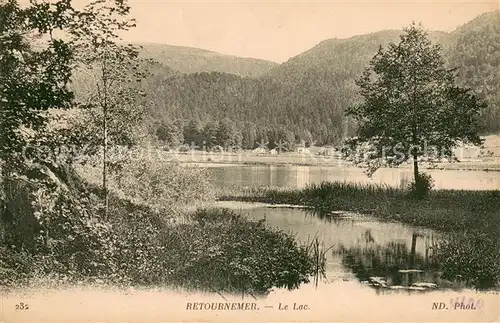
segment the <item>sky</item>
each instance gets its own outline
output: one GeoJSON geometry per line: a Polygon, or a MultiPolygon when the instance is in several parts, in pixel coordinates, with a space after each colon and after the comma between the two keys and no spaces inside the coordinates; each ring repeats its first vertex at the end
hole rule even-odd
{"type": "Polygon", "coordinates": [[[212,50],[224,54],[265,59],[280,63],[314,46],[325,39],[334,38],[345,38],[356,35],[387,29],[400,29],[413,21],[422,23],[425,28],[433,30],[451,31],[482,13],[500,9],[500,0],[486,2],[476,1],[444,1],[440,0],[414,1],[401,0],[395,1],[312,1],[307,2],[289,1],[202,1],[130,0],[131,14],[137,21],[137,27],[123,36],[124,40],[136,42],[148,42],[195,47],[212,50]]]}

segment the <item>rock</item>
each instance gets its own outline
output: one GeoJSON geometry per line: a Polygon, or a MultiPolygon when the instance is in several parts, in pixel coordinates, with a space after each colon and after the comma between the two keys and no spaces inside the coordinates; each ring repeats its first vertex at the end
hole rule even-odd
{"type": "Polygon", "coordinates": [[[418,282],[411,285],[417,287],[432,288],[437,288],[437,284],[428,282],[418,282]]]}
{"type": "Polygon", "coordinates": [[[383,287],[387,287],[387,283],[383,277],[370,277],[370,282],[376,285],[383,287]]]}

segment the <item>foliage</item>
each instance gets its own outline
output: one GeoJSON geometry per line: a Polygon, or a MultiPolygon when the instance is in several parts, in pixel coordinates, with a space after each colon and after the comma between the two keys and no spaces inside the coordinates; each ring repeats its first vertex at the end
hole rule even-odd
{"type": "MultiPolygon", "coordinates": [[[[317,145],[338,144],[347,137],[355,135],[357,124],[344,113],[347,108],[358,103],[361,98],[357,92],[355,81],[381,45],[385,46],[390,42],[397,42],[401,33],[398,29],[351,37],[347,39],[327,39],[309,50],[294,57],[257,79],[241,77],[238,72],[194,65],[192,69],[185,68],[194,60],[190,52],[198,49],[173,49],[167,52],[160,49],[164,46],[159,44],[157,50],[145,44],[144,55],[162,60],[162,66],[149,81],[145,90],[154,102],[149,111],[154,119],[182,119],[187,123],[192,120],[212,120],[220,121],[228,116],[243,130],[243,123],[251,122],[258,132],[281,127],[291,130],[297,138],[305,131],[309,131],[317,145]],[[186,74],[171,71],[167,66],[183,72],[192,71],[186,74]]],[[[498,12],[488,12],[450,33],[430,32],[429,39],[443,46],[443,57],[449,67],[457,67],[457,84],[473,89],[479,98],[483,99],[489,104],[480,117],[478,130],[485,134],[499,131],[498,77],[496,72],[498,68],[498,12]]],[[[256,141],[245,131],[242,138],[246,149],[256,141]]],[[[197,140],[185,138],[188,145],[197,140]]]]}
{"type": "Polygon", "coordinates": [[[218,130],[217,135],[217,140],[220,145],[224,147],[240,147],[242,139],[242,134],[235,123],[230,119],[226,117],[219,122],[218,130]]]}
{"type": "Polygon", "coordinates": [[[266,292],[273,287],[285,287],[289,289],[297,288],[301,283],[309,282],[309,276],[313,274],[313,260],[305,246],[299,246],[292,236],[276,230],[266,228],[263,221],[254,222],[247,220],[231,211],[224,209],[209,209],[196,211],[191,218],[195,221],[195,226],[182,225],[175,233],[179,235],[179,239],[173,240],[179,243],[183,241],[192,241],[188,244],[183,243],[185,257],[181,261],[180,268],[173,273],[176,280],[197,288],[238,292],[252,292],[261,293],[266,292]]]}
{"type": "Polygon", "coordinates": [[[467,285],[479,288],[489,288],[497,286],[500,282],[500,244],[500,230],[499,221],[500,195],[498,191],[475,191],[443,190],[431,191],[425,200],[414,199],[408,196],[406,189],[394,188],[381,185],[367,185],[338,182],[325,182],[318,184],[312,184],[303,189],[254,188],[237,191],[233,190],[232,195],[223,197],[224,200],[300,205],[310,207],[309,212],[328,221],[335,221],[337,216],[334,211],[350,211],[368,215],[381,219],[400,222],[413,226],[427,227],[445,233],[433,252],[443,273],[443,278],[454,281],[459,274],[467,285]]]}
{"type": "MultiPolygon", "coordinates": [[[[341,122],[341,118],[338,113],[331,109],[332,105],[320,116],[311,113],[306,116],[301,115],[302,111],[309,110],[318,103],[302,103],[303,99],[298,98],[286,84],[270,79],[249,79],[217,72],[174,75],[164,78],[159,71],[153,75],[146,83],[144,90],[153,103],[149,112],[152,119],[182,119],[186,125],[196,123],[198,127],[208,127],[201,137],[188,135],[191,130],[185,129],[185,138],[188,145],[194,142],[199,146],[203,145],[204,140],[209,148],[213,145],[224,146],[226,140],[222,138],[216,143],[212,143],[217,135],[211,132],[214,124],[224,122],[229,124],[228,119],[235,124],[237,132],[232,131],[233,126],[228,126],[227,130],[229,134],[223,136],[235,137],[228,141],[239,143],[241,137],[246,149],[252,149],[256,147],[255,142],[266,141],[259,133],[267,134],[282,128],[292,132],[293,140],[297,137],[303,139],[305,130],[315,138],[321,139],[323,143],[330,142],[329,138],[340,136],[337,127],[341,122]],[[207,120],[200,125],[200,120],[207,120]],[[326,127],[319,127],[324,123],[326,127]]],[[[310,97],[311,93],[301,94],[310,97]]],[[[324,102],[325,107],[329,102],[324,102]]]]}
{"type": "Polygon", "coordinates": [[[5,230],[4,243],[12,250],[8,253],[16,253],[27,257],[25,274],[24,278],[43,275],[53,275],[64,281],[74,281],[84,277],[105,278],[113,264],[106,260],[111,254],[106,248],[110,243],[110,227],[96,219],[94,205],[90,197],[79,181],[78,177],[67,168],[62,167],[56,168],[49,164],[48,166],[33,165],[29,173],[36,173],[36,179],[29,181],[23,181],[19,179],[12,179],[7,183],[3,183],[13,192],[6,201],[7,208],[3,218],[2,225],[5,230]]]}
{"type": "MultiPolygon", "coordinates": [[[[115,166],[112,174],[108,179],[109,191],[125,200],[131,201],[139,205],[147,205],[153,209],[162,211],[187,206],[192,206],[198,202],[213,200],[213,186],[210,175],[205,168],[194,166],[184,166],[172,159],[162,151],[149,152],[145,149],[129,149],[122,147],[124,149],[110,150],[110,164],[115,166]]],[[[93,159],[85,163],[78,164],[76,168],[79,174],[87,181],[95,185],[99,185],[101,177],[100,168],[96,166],[101,155],[96,155],[93,159]]]]}
{"type": "Polygon", "coordinates": [[[156,135],[159,141],[165,145],[172,147],[177,147],[184,141],[183,134],[183,128],[178,126],[172,122],[163,120],[159,125],[156,131],[156,135]]]}
{"type": "Polygon", "coordinates": [[[110,184],[110,188],[118,191],[122,191],[125,197],[164,209],[168,209],[177,206],[193,205],[194,203],[213,199],[213,189],[210,176],[205,169],[194,166],[183,166],[174,161],[166,161],[150,159],[132,160],[126,161],[121,171],[114,176],[110,184]]]}
{"type": "Polygon", "coordinates": [[[500,285],[500,242],[497,237],[489,237],[482,234],[475,234],[455,233],[441,240],[436,249],[436,256],[439,262],[444,269],[443,278],[454,279],[458,276],[465,282],[467,286],[473,286],[479,288],[490,288],[500,285]]]}
{"type": "Polygon", "coordinates": [[[496,239],[500,234],[500,226],[491,224],[498,224],[498,210],[500,206],[500,195],[498,191],[432,190],[426,200],[418,200],[411,198],[405,188],[398,188],[385,185],[351,183],[345,182],[323,182],[318,184],[310,184],[304,189],[290,189],[267,187],[234,190],[223,199],[282,204],[302,205],[321,211],[326,217],[335,217],[330,212],[335,211],[351,211],[374,216],[379,218],[399,221],[412,225],[419,225],[445,232],[483,232],[496,239]]]}
{"type": "Polygon", "coordinates": [[[423,183],[418,183],[421,178],[418,172],[418,157],[438,153],[439,157],[449,156],[453,148],[462,143],[480,145],[482,142],[478,134],[479,129],[477,124],[480,113],[485,106],[470,90],[456,86],[456,75],[454,69],[446,69],[440,45],[433,45],[427,38],[427,32],[414,24],[406,29],[398,44],[390,43],[386,50],[380,48],[361,77],[357,81],[363,101],[358,105],[351,107],[347,113],[360,123],[355,144],[360,145],[366,144],[373,148],[369,154],[365,154],[364,159],[375,159],[378,164],[370,163],[371,168],[376,169],[387,156],[395,167],[413,157],[414,175],[418,195],[425,192],[423,183]]]}
{"type": "Polygon", "coordinates": [[[428,194],[432,189],[434,185],[434,181],[431,176],[431,175],[426,173],[420,172],[417,179],[409,183],[408,187],[408,191],[414,196],[418,198],[422,198],[428,195],[428,194]]]}
{"type": "Polygon", "coordinates": [[[446,53],[446,58],[450,65],[460,67],[460,72],[457,79],[460,85],[475,89],[476,93],[485,100],[488,104],[487,108],[483,111],[480,121],[480,130],[485,133],[492,133],[500,131],[500,84],[498,76],[498,71],[500,64],[500,48],[498,47],[500,42],[500,13],[499,10],[483,14],[451,33],[448,40],[443,47],[446,53]]]}
{"type": "Polygon", "coordinates": [[[46,125],[47,119],[45,112],[51,108],[70,108],[73,95],[67,86],[71,75],[71,65],[73,58],[73,54],[67,41],[52,37],[52,31],[68,24],[65,15],[70,10],[69,1],[59,1],[51,7],[47,4],[34,4],[30,7],[21,9],[15,0],[10,0],[0,3],[0,37],[2,44],[0,48],[0,64],[2,69],[0,75],[0,92],[1,112],[0,125],[1,130],[0,162],[4,163],[2,167],[2,176],[20,171],[27,155],[23,154],[23,148],[27,146],[31,132],[40,131],[46,125]],[[37,40],[47,36],[51,36],[44,46],[34,46],[34,42],[29,39],[37,40]]]}
{"type": "Polygon", "coordinates": [[[183,129],[183,133],[184,141],[187,145],[194,145],[197,143],[203,142],[203,126],[200,120],[198,119],[191,119],[183,129]]]}
{"type": "MultiPolygon", "coordinates": [[[[110,200],[110,222],[96,216],[90,221],[79,213],[75,213],[79,208],[77,203],[76,209],[62,208],[56,216],[46,211],[39,214],[42,227],[51,220],[50,231],[41,230],[36,233],[37,252],[27,252],[21,249],[0,248],[0,279],[3,286],[24,286],[41,277],[44,286],[80,283],[102,283],[123,286],[153,286],[164,285],[213,291],[264,293],[273,287],[284,287],[292,289],[309,280],[309,276],[313,273],[313,258],[306,246],[299,246],[293,236],[265,227],[262,221],[258,222],[249,221],[228,210],[197,210],[187,223],[167,223],[165,214],[158,214],[147,206],[140,206],[117,198],[112,194],[110,200]]],[[[48,207],[47,203],[70,195],[66,193],[55,200],[44,198],[43,205],[37,203],[37,208],[48,207]]]]}

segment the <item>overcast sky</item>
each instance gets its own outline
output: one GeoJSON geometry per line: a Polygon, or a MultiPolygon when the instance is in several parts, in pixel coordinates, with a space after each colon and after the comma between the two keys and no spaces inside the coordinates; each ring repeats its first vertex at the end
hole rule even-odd
{"type": "Polygon", "coordinates": [[[221,53],[247,57],[261,58],[278,62],[282,62],[312,47],[323,40],[331,38],[343,38],[384,29],[399,29],[413,21],[420,22],[428,29],[450,31],[472,19],[483,12],[497,10],[500,6],[499,0],[487,2],[473,1],[407,1],[403,0],[378,2],[372,1],[321,1],[309,2],[287,1],[205,1],[129,0],[132,8],[132,15],[137,21],[137,27],[124,36],[124,40],[160,43],[196,47],[213,50],[221,53]]]}

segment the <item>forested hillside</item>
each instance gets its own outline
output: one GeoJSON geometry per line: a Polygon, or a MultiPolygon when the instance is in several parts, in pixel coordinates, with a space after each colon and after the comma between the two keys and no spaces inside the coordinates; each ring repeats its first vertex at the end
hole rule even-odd
{"type": "Polygon", "coordinates": [[[226,55],[203,49],[188,47],[159,44],[143,43],[138,43],[142,48],[141,54],[145,57],[153,59],[183,73],[208,72],[218,72],[234,74],[245,77],[259,77],[269,72],[273,67],[278,66],[278,63],[259,59],[238,57],[230,55],[226,55]]]}
{"type": "MultiPolygon", "coordinates": [[[[151,57],[160,62],[160,68],[151,68],[154,74],[148,81],[144,89],[151,104],[149,128],[152,133],[163,133],[159,136],[167,143],[192,142],[209,145],[242,144],[245,149],[255,148],[260,141],[273,143],[278,140],[284,140],[290,148],[297,143],[338,144],[342,138],[355,132],[356,124],[344,117],[344,110],[358,100],[355,82],[379,47],[398,41],[401,30],[388,30],[349,38],[325,40],[316,46],[278,66],[265,61],[240,59],[202,50],[163,45],[145,46],[151,57]]],[[[490,104],[482,119],[484,133],[491,133],[500,131],[500,12],[485,13],[451,33],[429,32],[429,38],[443,46],[443,54],[450,66],[458,67],[458,79],[460,84],[470,87],[490,104]]]]}
{"type": "Polygon", "coordinates": [[[496,132],[500,131],[500,11],[497,11],[489,13],[483,14],[452,32],[446,39],[447,43],[444,46],[447,57],[451,66],[459,67],[459,75],[458,79],[461,84],[474,89],[477,93],[485,98],[489,105],[487,110],[484,115],[483,121],[485,130],[489,132],[496,132]]]}

